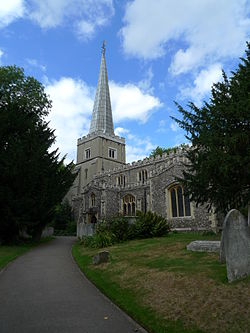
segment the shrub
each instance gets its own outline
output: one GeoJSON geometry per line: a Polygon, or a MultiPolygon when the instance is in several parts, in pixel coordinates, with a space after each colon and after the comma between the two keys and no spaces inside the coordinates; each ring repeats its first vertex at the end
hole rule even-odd
{"type": "Polygon", "coordinates": [[[87,247],[100,248],[107,247],[112,245],[118,242],[121,242],[129,239],[144,238],[158,237],[166,235],[170,231],[170,227],[165,219],[155,213],[150,212],[144,213],[139,212],[135,223],[130,224],[127,218],[122,217],[118,217],[108,221],[103,221],[97,225],[96,232],[93,236],[86,236],[82,238],[82,244],[87,247]]]}
{"type": "Polygon", "coordinates": [[[83,236],[81,240],[81,242],[85,247],[98,248],[102,248],[110,246],[114,244],[116,240],[114,235],[111,233],[107,231],[103,231],[97,233],[92,236],[83,236]]]}
{"type": "Polygon", "coordinates": [[[136,238],[142,238],[159,237],[167,234],[170,230],[170,228],[166,219],[161,216],[156,214],[150,211],[145,213],[138,212],[138,217],[135,223],[135,225],[133,232],[134,233],[136,238]]]}
{"type": "Polygon", "coordinates": [[[128,238],[128,232],[129,226],[128,219],[127,219],[123,217],[118,217],[108,221],[108,227],[110,232],[115,235],[116,239],[118,242],[127,240],[128,238]]]}

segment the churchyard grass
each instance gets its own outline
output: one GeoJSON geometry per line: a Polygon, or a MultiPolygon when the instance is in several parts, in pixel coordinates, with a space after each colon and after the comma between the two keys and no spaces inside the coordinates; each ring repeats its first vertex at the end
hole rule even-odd
{"type": "Polygon", "coordinates": [[[150,332],[158,333],[173,332],[249,332],[250,322],[250,278],[229,284],[226,275],[226,265],[218,263],[218,254],[186,251],[186,245],[193,240],[219,240],[220,236],[212,235],[205,235],[194,233],[172,234],[165,237],[130,241],[106,248],[110,254],[109,262],[94,266],[91,259],[100,250],[83,247],[78,241],[73,248],[73,255],[80,268],[91,281],[105,294],[150,332]]]}
{"type": "Polygon", "coordinates": [[[50,241],[53,237],[49,237],[42,239],[39,243],[35,243],[31,241],[24,241],[22,242],[17,245],[0,245],[0,270],[4,268],[7,264],[15,259],[19,256],[25,253],[32,248],[42,243],[50,241]]]}

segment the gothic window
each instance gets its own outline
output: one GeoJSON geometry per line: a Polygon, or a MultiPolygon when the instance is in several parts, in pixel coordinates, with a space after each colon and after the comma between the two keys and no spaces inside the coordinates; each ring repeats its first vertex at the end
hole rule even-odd
{"type": "Polygon", "coordinates": [[[148,175],[147,170],[141,170],[140,172],[139,170],[138,176],[139,182],[142,182],[140,183],[144,184],[148,178],[148,175]]]}
{"type": "Polygon", "coordinates": [[[126,179],[125,175],[121,175],[117,177],[116,180],[117,185],[121,186],[125,186],[126,184],[126,179]]]}
{"type": "Polygon", "coordinates": [[[171,187],[168,192],[169,192],[170,212],[171,217],[187,217],[191,216],[190,200],[189,199],[188,195],[185,194],[183,186],[179,185],[174,185],[176,186],[171,187]]]}
{"type": "Polygon", "coordinates": [[[85,169],[85,179],[87,179],[88,175],[88,169],[85,169]]]}
{"type": "Polygon", "coordinates": [[[89,148],[85,150],[85,159],[89,159],[91,156],[91,152],[90,148],[89,148]]]}
{"type": "Polygon", "coordinates": [[[113,148],[109,148],[108,151],[108,157],[113,159],[117,159],[117,150],[113,148]]]}
{"type": "Polygon", "coordinates": [[[91,207],[95,207],[96,203],[95,193],[94,195],[92,192],[90,199],[90,201],[91,207]]]}
{"type": "Polygon", "coordinates": [[[136,213],[135,197],[129,194],[124,197],[123,198],[122,203],[123,201],[123,215],[126,216],[135,216],[136,214],[136,213]]]}

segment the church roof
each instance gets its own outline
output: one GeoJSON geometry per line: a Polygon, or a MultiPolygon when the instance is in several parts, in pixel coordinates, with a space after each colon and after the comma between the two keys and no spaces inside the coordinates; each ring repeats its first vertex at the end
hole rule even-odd
{"type": "Polygon", "coordinates": [[[94,133],[98,134],[98,132],[104,133],[112,136],[114,135],[114,131],[111,105],[109,89],[107,71],[105,59],[105,43],[103,43],[102,49],[102,53],[101,62],[98,81],[94,105],[89,133],[90,134],[94,133]]]}

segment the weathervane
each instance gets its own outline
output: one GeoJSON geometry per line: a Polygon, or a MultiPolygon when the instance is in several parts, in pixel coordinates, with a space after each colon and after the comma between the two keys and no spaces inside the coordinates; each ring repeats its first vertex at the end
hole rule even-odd
{"type": "Polygon", "coordinates": [[[106,46],[106,42],[104,39],[102,46],[102,53],[105,54],[106,46]]]}

